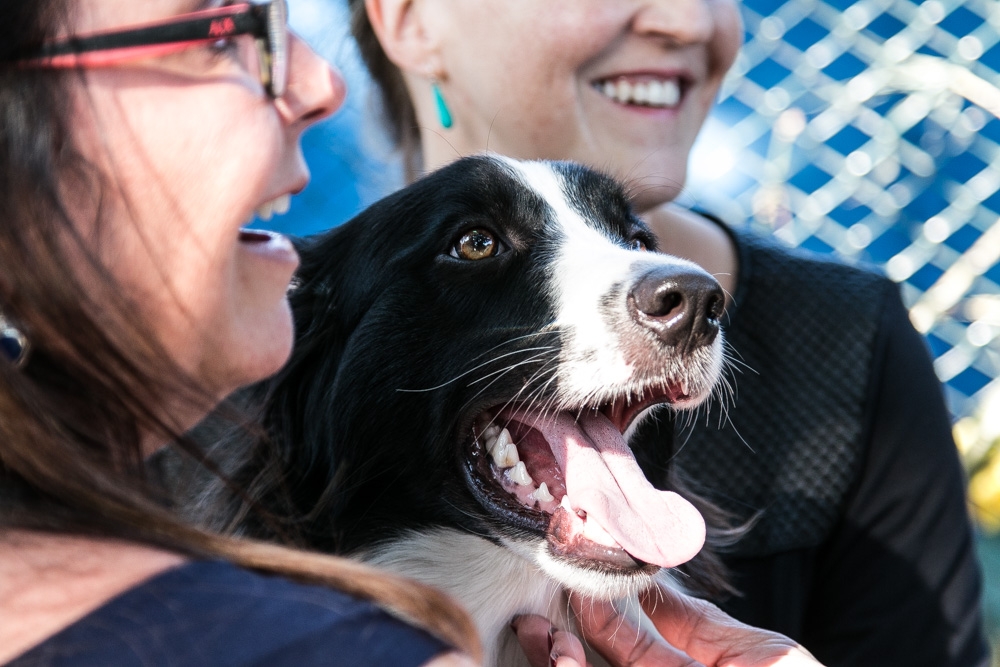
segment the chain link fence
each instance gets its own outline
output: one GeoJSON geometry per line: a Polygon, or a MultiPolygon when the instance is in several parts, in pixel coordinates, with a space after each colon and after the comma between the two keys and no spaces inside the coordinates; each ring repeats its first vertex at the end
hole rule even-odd
{"type": "Polygon", "coordinates": [[[958,418],[980,416],[984,405],[1000,412],[1000,227],[1000,72],[1000,4],[992,0],[912,2],[908,0],[747,0],[742,4],[749,38],[724,87],[721,103],[695,153],[690,199],[735,221],[746,220],[792,244],[878,264],[901,286],[914,325],[928,337],[952,413],[958,418]]]}

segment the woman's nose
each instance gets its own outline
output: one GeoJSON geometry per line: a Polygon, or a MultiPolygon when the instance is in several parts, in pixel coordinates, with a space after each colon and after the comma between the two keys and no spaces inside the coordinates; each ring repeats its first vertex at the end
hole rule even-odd
{"type": "Polygon", "coordinates": [[[642,35],[662,37],[674,45],[679,45],[709,42],[715,30],[715,22],[712,5],[720,0],[649,0],[641,3],[642,7],[635,17],[633,25],[635,31],[642,35]]]}
{"type": "Polygon", "coordinates": [[[288,81],[286,91],[275,103],[287,124],[300,123],[311,124],[334,113],[343,104],[346,94],[346,85],[340,73],[311,49],[303,40],[293,33],[289,33],[289,62],[288,81]]]}

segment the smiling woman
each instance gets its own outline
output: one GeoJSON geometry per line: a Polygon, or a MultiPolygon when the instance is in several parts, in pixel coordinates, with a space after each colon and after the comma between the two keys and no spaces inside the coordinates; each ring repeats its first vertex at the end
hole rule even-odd
{"type": "Polygon", "coordinates": [[[309,177],[299,147],[302,131],[340,106],[345,93],[341,79],[285,26],[285,0],[237,4],[193,3],[188,0],[0,2],[0,202],[5,213],[0,228],[0,517],[0,659],[18,664],[171,664],[226,660],[255,661],[280,649],[293,664],[325,663],[330,651],[340,651],[353,664],[423,664],[466,660],[448,651],[451,645],[476,653],[476,642],[464,613],[435,591],[333,559],[206,534],[177,521],[143,468],[143,457],[172,440],[200,461],[201,454],[182,434],[229,392],[279,369],[291,352],[292,330],[286,292],[299,258],[287,238],[245,228],[302,189],[309,177]],[[309,586],[261,573],[278,574],[324,586],[309,586]]]}

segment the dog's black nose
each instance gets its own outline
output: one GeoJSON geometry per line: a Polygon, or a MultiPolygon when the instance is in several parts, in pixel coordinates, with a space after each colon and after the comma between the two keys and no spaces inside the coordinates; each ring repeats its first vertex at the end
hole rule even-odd
{"type": "Polygon", "coordinates": [[[664,266],[647,273],[634,284],[629,294],[629,305],[632,317],[639,324],[655,333],[665,344],[679,347],[684,353],[713,342],[719,331],[719,323],[724,307],[724,294],[719,284],[712,276],[698,269],[680,266],[664,266]]]}

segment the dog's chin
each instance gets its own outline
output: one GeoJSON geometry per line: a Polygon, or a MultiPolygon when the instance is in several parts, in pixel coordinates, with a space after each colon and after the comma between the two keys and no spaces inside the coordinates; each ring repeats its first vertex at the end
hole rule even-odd
{"type": "Polygon", "coordinates": [[[519,556],[531,562],[547,575],[567,589],[590,598],[606,600],[614,600],[635,596],[649,588],[662,569],[658,566],[642,563],[625,554],[632,562],[632,567],[609,567],[605,561],[580,558],[572,558],[556,554],[546,538],[526,535],[500,537],[503,545],[519,556]]]}
{"type": "MultiPolygon", "coordinates": [[[[513,551],[532,562],[567,588],[594,597],[611,599],[635,593],[648,587],[662,567],[634,555],[611,534],[615,532],[607,517],[597,520],[579,507],[567,491],[566,456],[555,453],[559,446],[549,442],[558,428],[538,426],[540,420],[575,422],[587,417],[614,429],[624,444],[624,433],[659,404],[682,406],[700,403],[704,396],[688,396],[686,386],[679,383],[667,383],[613,400],[603,405],[553,413],[506,406],[484,410],[473,417],[462,443],[465,459],[466,480],[477,501],[486,511],[495,537],[513,551]]],[[[612,454],[627,459],[639,470],[627,447],[612,454]]]]}

